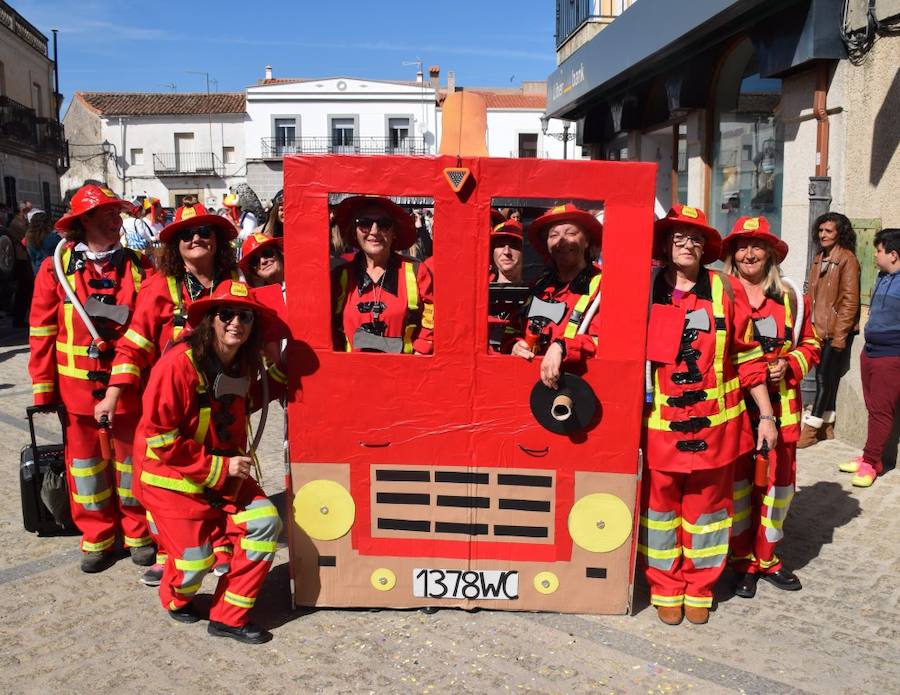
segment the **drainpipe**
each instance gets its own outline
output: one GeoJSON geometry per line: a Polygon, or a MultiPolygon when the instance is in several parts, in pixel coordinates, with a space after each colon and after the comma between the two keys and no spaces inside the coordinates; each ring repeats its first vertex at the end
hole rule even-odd
{"type": "MultiPolygon", "coordinates": [[[[831,179],[828,175],[829,143],[830,126],[827,108],[827,94],[829,71],[829,62],[820,60],[817,68],[813,107],[813,112],[817,125],[815,175],[809,178],[808,198],[809,202],[809,233],[807,247],[806,272],[807,278],[815,255],[819,247],[817,233],[813,223],[819,216],[829,211],[832,200],[831,179]]],[[[801,394],[804,402],[813,402],[816,393],[815,368],[801,380],[801,394]]],[[[804,292],[808,288],[804,281],[804,292]]]]}
{"type": "Polygon", "coordinates": [[[59,73],[58,50],[57,37],[58,29],[52,29],[53,41],[53,55],[54,77],[54,92],[53,99],[55,106],[56,121],[60,123],[60,105],[61,107],[59,96],[59,73]]]}

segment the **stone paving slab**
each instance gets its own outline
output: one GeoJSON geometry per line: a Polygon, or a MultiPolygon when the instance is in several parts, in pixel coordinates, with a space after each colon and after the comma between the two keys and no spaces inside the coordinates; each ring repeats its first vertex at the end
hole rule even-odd
{"type": "MultiPolygon", "coordinates": [[[[101,575],[84,575],[78,569],[77,537],[38,538],[22,529],[16,470],[21,446],[28,440],[23,410],[30,401],[24,333],[0,335],[0,457],[7,462],[7,474],[0,478],[0,693],[190,692],[245,693],[305,692],[402,693],[476,692],[755,693],[896,693],[900,679],[900,552],[900,475],[893,471],[868,490],[853,489],[836,465],[860,451],[835,440],[799,453],[799,490],[788,518],[781,556],[803,579],[804,591],[784,593],[761,581],[755,600],[731,598],[727,575],[717,589],[718,607],[708,625],[668,627],[658,622],[640,582],[635,592],[635,615],[614,617],[446,610],[429,615],[416,611],[290,611],[286,547],[281,544],[254,618],[274,632],[274,641],[255,648],[207,636],[204,623],[184,626],[169,619],[160,608],[155,591],[138,583],[141,570],[125,558],[101,575]]],[[[277,407],[262,450],[266,490],[273,496],[284,492],[277,407]]],[[[41,436],[52,437],[55,423],[49,417],[38,430],[41,436]]],[[[208,602],[214,581],[208,576],[202,592],[208,602]]]]}

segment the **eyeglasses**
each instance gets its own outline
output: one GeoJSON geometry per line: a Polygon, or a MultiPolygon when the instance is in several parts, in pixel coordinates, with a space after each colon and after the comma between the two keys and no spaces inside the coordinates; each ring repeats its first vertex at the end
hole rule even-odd
{"type": "Polygon", "coordinates": [[[693,247],[703,247],[705,243],[705,239],[702,235],[696,234],[685,234],[677,232],[672,235],[672,243],[678,247],[685,247],[689,240],[693,247]]]}
{"type": "Polygon", "coordinates": [[[277,257],[277,252],[274,248],[266,248],[258,252],[251,260],[250,266],[254,268],[258,267],[263,259],[273,259],[277,257]]]}
{"type": "Polygon", "coordinates": [[[216,316],[223,324],[227,325],[237,316],[240,323],[244,325],[251,325],[255,318],[255,312],[251,309],[244,309],[238,310],[223,308],[216,311],[216,316]]]}
{"type": "Polygon", "coordinates": [[[198,236],[201,240],[208,240],[214,235],[215,231],[214,227],[202,226],[183,230],[177,234],[177,238],[179,241],[187,243],[193,240],[194,236],[198,236]]]}
{"type": "Polygon", "coordinates": [[[368,231],[372,228],[373,224],[377,224],[380,230],[387,231],[393,228],[394,224],[394,220],[388,217],[372,218],[361,218],[356,218],[356,224],[357,228],[368,231]]]}

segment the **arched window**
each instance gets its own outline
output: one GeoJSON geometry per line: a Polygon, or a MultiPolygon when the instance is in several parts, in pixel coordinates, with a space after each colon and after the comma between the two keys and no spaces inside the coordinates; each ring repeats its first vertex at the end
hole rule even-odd
{"type": "Polygon", "coordinates": [[[769,219],[774,232],[780,236],[783,172],[784,130],[780,116],[782,80],[764,78],[759,74],[756,55],[752,43],[746,40],[736,46],[722,64],[716,88],[713,127],[714,139],[711,187],[710,221],[723,235],[728,234],[739,217],[764,215],[769,219]]]}

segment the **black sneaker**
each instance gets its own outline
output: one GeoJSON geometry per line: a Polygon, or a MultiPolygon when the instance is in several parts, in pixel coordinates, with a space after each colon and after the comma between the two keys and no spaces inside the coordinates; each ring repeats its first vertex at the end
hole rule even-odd
{"type": "Polygon", "coordinates": [[[130,550],[131,559],[136,565],[149,567],[155,564],[156,558],[156,547],[152,544],[140,547],[131,547],[130,550]]]}
{"type": "Polygon", "coordinates": [[[89,573],[96,573],[104,571],[113,565],[115,561],[114,553],[107,551],[92,551],[83,553],[80,568],[82,572],[89,573]]]}
{"type": "Polygon", "coordinates": [[[213,636],[228,637],[247,644],[259,644],[267,642],[273,638],[272,634],[264,629],[252,623],[248,623],[241,627],[232,627],[219,622],[210,620],[208,627],[208,633],[213,636]]]}
{"type": "Polygon", "coordinates": [[[155,564],[148,568],[141,576],[140,580],[144,585],[152,587],[157,587],[160,585],[164,570],[163,565],[155,564]]]}
{"type": "Polygon", "coordinates": [[[197,612],[192,602],[178,609],[168,611],[171,618],[182,623],[195,623],[201,620],[202,616],[197,612]]]}

